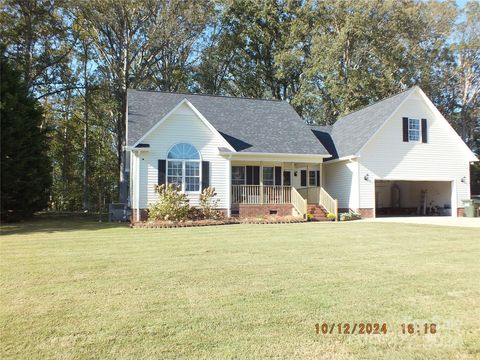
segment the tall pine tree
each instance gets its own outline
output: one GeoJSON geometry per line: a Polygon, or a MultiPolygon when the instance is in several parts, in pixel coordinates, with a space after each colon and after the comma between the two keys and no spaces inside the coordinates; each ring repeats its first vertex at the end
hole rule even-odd
{"type": "Polygon", "coordinates": [[[1,216],[2,220],[11,221],[21,220],[30,216],[35,212],[47,208],[49,191],[51,182],[50,173],[50,162],[47,156],[47,139],[45,129],[41,129],[41,125],[43,116],[41,108],[37,101],[29,94],[26,83],[22,80],[20,73],[5,58],[2,51],[0,63],[0,71],[1,75],[0,86],[1,99],[0,106],[1,130],[1,216]]]}

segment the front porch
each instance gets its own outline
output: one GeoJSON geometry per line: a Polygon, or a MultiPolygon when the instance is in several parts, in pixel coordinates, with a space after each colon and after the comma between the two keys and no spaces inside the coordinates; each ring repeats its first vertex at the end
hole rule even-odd
{"type": "Polygon", "coordinates": [[[298,161],[292,160],[288,162],[271,159],[265,159],[261,161],[243,159],[230,161],[230,193],[231,215],[236,216],[255,216],[276,215],[285,216],[289,215],[307,217],[308,213],[312,216],[325,217],[327,213],[338,214],[337,201],[330,196],[322,186],[324,182],[323,175],[323,159],[315,160],[309,157],[305,157],[298,161]]]}
{"type": "Polygon", "coordinates": [[[308,214],[318,214],[317,210],[323,208],[327,212],[338,216],[338,207],[337,200],[333,199],[321,186],[315,186],[296,189],[294,186],[274,185],[232,185],[231,199],[232,207],[232,214],[240,215],[241,209],[251,217],[255,212],[258,215],[295,215],[304,217],[308,214]]]}

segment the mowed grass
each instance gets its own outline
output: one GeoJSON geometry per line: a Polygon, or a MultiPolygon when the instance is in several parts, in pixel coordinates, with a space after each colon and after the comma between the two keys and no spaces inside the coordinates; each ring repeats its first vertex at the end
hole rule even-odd
{"type": "Polygon", "coordinates": [[[161,229],[130,229],[123,225],[99,224],[89,220],[53,219],[2,227],[0,280],[1,296],[1,358],[118,359],[168,358],[217,359],[233,358],[352,359],[479,359],[480,353],[480,237],[477,229],[457,228],[381,223],[319,223],[276,225],[241,225],[195,228],[161,229]],[[315,323],[387,323],[389,333],[378,335],[315,334],[315,323]],[[401,323],[437,324],[437,333],[426,335],[403,335],[401,323]]]}

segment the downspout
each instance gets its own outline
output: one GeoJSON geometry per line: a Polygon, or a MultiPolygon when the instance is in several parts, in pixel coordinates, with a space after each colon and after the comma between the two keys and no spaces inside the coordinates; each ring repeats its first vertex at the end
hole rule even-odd
{"type": "Polygon", "coordinates": [[[232,168],[231,163],[231,156],[228,156],[227,165],[228,169],[227,167],[227,216],[230,217],[231,215],[231,202],[232,190],[231,171],[232,168]]]}
{"type": "Polygon", "coordinates": [[[136,169],[138,182],[137,180],[136,185],[136,199],[137,217],[137,221],[140,221],[140,191],[140,158],[137,154],[136,159],[136,169]]]}

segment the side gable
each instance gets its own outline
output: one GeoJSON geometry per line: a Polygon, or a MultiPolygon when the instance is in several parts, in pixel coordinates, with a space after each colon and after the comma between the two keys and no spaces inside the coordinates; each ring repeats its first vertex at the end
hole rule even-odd
{"type": "MultiPolygon", "coordinates": [[[[418,86],[416,86],[403,92],[361,109],[338,119],[336,123],[330,128],[312,127],[312,131],[324,146],[333,156],[330,160],[360,155],[370,142],[378,136],[383,128],[398,111],[406,103],[413,97],[419,97],[423,103],[430,111],[429,117],[434,118],[439,120],[454,142],[456,148],[460,149],[461,157],[469,160],[467,161],[477,161],[477,158],[430,100],[418,86]]],[[[402,116],[414,117],[406,113],[402,116]]]]}
{"type": "Polygon", "coordinates": [[[441,122],[445,128],[457,142],[459,147],[463,148],[466,153],[467,158],[469,158],[469,161],[474,162],[479,160],[473,152],[467,145],[446,119],[423,91],[418,87],[418,92],[429,108],[430,110],[437,118],[442,120],[441,122]]]}
{"type": "Polygon", "coordinates": [[[356,153],[361,156],[369,147],[371,143],[375,143],[378,137],[387,136],[389,146],[385,143],[386,149],[392,150],[393,147],[401,147],[411,149],[415,146],[432,151],[435,149],[441,154],[446,148],[451,153],[456,153],[457,159],[463,158],[467,161],[478,161],[474,153],[468,147],[458,134],[448,122],[422,90],[418,87],[414,87],[411,91],[383,122],[375,132],[356,153]],[[406,118],[426,119],[427,127],[428,140],[426,144],[418,143],[405,143],[402,138],[403,136],[403,128],[402,119],[406,118]],[[395,124],[392,130],[392,122],[395,124]]]}
{"type": "Polygon", "coordinates": [[[423,93],[419,90],[411,94],[393,113],[389,118],[359,152],[359,161],[370,175],[374,174],[374,178],[391,179],[432,180],[458,180],[468,173],[469,162],[477,160],[473,154],[463,142],[448,123],[445,118],[428,103],[423,93]],[[403,117],[419,119],[426,119],[428,138],[428,142],[403,142],[403,117]]]}
{"type": "Polygon", "coordinates": [[[134,143],[132,147],[136,147],[151,135],[159,127],[168,119],[177,114],[188,114],[188,110],[189,110],[200,119],[203,123],[222,144],[224,146],[235,153],[235,150],[220,134],[202,114],[186,99],[183,99],[162,118],[156,123],[142,136],[134,143]]]}
{"type": "Polygon", "coordinates": [[[338,119],[333,126],[329,133],[334,143],[339,158],[358,154],[361,148],[365,146],[392,114],[415,89],[413,88],[368,106],[338,119]]]}

